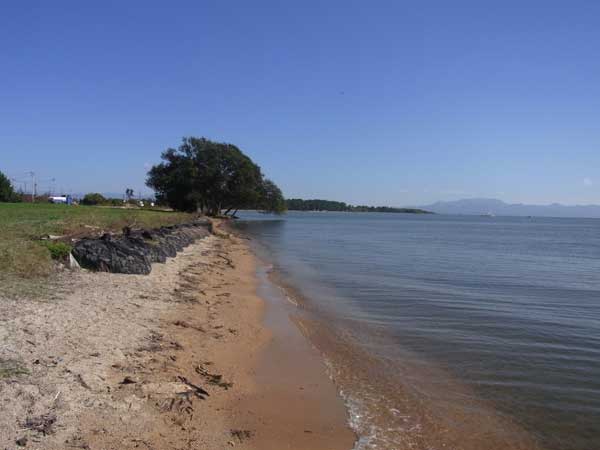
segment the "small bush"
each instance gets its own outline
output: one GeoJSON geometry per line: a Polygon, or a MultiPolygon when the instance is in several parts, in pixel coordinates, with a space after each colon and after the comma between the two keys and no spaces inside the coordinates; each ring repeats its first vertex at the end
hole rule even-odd
{"type": "Polygon", "coordinates": [[[96,205],[103,204],[106,202],[106,198],[100,194],[98,193],[89,193],[84,196],[84,197],[81,202],[84,205],[96,205]]]}
{"type": "Polygon", "coordinates": [[[53,260],[66,260],[71,252],[72,248],[71,246],[63,242],[58,241],[56,242],[47,242],[46,245],[53,260]]]}

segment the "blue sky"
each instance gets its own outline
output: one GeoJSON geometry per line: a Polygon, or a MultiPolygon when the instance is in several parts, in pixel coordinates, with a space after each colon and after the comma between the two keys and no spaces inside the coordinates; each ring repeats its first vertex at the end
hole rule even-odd
{"type": "Polygon", "coordinates": [[[591,1],[447,2],[358,1],[298,2],[264,1],[124,2],[3,2],[0,18],[0,170],[20,180],[33,169],[45,188],[54,177],[56,190],[120,192],[127,187],[142,188],[148,166],[159,161],[161,150],[178,145],[182,136],[194,135],[234,143],[252,157],[289,197],[317,197],[371,204],[407,205],[469,197],[494,197],[513,202],[548,203],[600,203],[600,26],[600,3],[591,1]]]}

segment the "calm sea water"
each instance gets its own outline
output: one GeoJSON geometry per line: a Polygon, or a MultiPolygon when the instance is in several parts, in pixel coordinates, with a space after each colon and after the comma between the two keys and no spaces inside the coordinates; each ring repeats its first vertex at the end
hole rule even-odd
{"type": "Polygon", "coordinates": [[[535,218],[519,218],[361,213],[291,213],[279,218],[244,212],[238,226],[258,243],[275,266],[283,281],[302,297],[307,310],[330,334],[323,349],[352,412],[352,423],[362,437],[356,448],[531,448],[589,450],[600,449],[600,220],[535,218]]]}

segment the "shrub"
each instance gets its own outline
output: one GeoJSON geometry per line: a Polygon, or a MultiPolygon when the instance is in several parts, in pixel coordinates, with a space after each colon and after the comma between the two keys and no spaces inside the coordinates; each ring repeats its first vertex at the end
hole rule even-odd
{"type": "Polygon", "coordinates": [[[52,258],[56,260],[66,260],[71,252],[72,249],[71,246],[63,242],[57,241],[51,241],[46,243],[46,246],[48,249],[52,258]]]}
{"type": "Polygon", "coordinates": [[[85,205],[96,205],[105,203],[106,201],[105,197],[98,193],[89,193],[84,196],[84,197],[81,203],[85,205]]]}

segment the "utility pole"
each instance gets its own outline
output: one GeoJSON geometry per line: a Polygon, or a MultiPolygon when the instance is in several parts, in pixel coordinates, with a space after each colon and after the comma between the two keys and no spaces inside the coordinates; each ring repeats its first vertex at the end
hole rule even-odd
{"type": "Polygon", "coordinates": [[[31,177],[32,181],[32,203],[35,203],[35,199],[37,186],[36,184],[35,177],[35,172],[32,171],[28,173],[31,177]]]}

